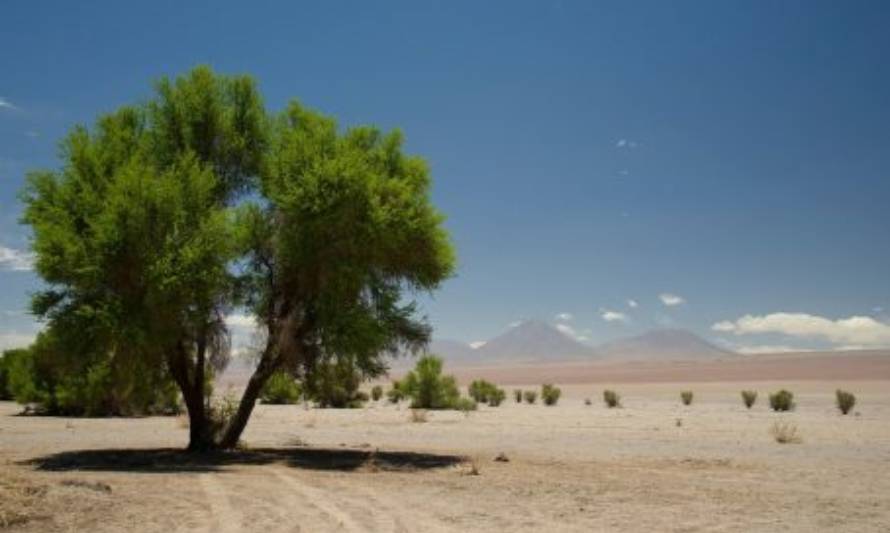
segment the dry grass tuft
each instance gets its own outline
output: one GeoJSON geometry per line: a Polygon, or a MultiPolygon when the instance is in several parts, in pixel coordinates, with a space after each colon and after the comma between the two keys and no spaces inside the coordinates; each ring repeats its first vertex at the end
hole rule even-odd
{"type": "Polygon", "coordinates": [[[424,423],[428,421],[427,411],[424,409],[410,409],[410,421],[414,423],[424,423]]]}
{"type": "Polygon", "coordinates": [[[788,422],[778,421],[773,424],[770,430],[770,433],[778,444],[798,444],[802,442],[802,438],[799,433],[798,428],[795,424],[788,422]]]}
{"type": "Polygon", "coordinates": [[[5,470],[5,472],[0,473],[0,528],[6,528],[24,524],[30,521],[47,518],[44,514],[45,510],[44,502],[48,489],[47,485],[34,482],[5,470]]]}

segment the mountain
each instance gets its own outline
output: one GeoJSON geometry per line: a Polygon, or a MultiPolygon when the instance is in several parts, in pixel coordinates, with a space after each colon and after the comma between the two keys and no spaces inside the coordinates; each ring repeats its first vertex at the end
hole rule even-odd
{"type": "Polygon", "coordinates": [[[648,332],[638,336],[615,340],[597,347],[597,352],[605,358],[612,359],[633,360],[710,360],[735,356],[735,354],[715,346],[689,331],[678,329],[661,329],[648,332]]]}
{"type": "Polygon", "coordinates": [[[507,359],[516,360],[555,360],[582,357],[590,357],[596,354],[593,349],[577,341],[563,333],[551,324],[538,320],[529,320],[521,323],[489,341],[475,351],[482,355],[481,359],[486,361],[507,359]]]}

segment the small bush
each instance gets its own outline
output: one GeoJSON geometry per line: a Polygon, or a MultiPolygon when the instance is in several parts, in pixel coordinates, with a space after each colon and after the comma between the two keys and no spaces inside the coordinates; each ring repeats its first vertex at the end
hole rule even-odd
{"type": "Polygon", "coordinates": [[[300,387],[293,377],[284,372],[275,372],[269,379],[265,385],[260,395],[260,401],[264,404],[293,404],[299,401],[301,394],[300,387]]]}
{"type": "Polygon", "coordinates": [[[846,415],[856,405],[856,398],[854,394],[840,389],[836,390],[836,405],[843,415],[846,415]]]}
{"type": "Polygon", "coordinates": [[[740,392],[744,405],[750,410],[755,403],[758,395],[757,391],[751,390],[744,390],[740,392]]]}
{"type": "Polygon", "coordinates": [[[393,380],[391,389],[387,391],[386,396],[390,403],[396,404],[400,402],[405,396],[404,392],[399,381],[393,380]]]}
{"type": "Polygon", "coordinates": [[[410,411],[410,418],[411,422],[416,423],[423,423],[427,422],[427,411],[424,409],[418,409],[412,408],[410,411]]]}
{"type": "Polygon", "coordinates": [[[531,404],[532,404],[536,403],[537,397],[537,392],[533,390],[528,390],[523,392],[523,397],[526,403],[531,404]]]}
{"type": "Polygon", "coordinates": [[[371,396],[372,400],[376,402],[380,400],[381,399],[383,394],[383,390],[381,386],[380,385],[376,385],[372,387],[371,392],[371,396]]]}
{"type": "Polygon", "coordinates": [[[777,442],[781,444],[794,443],[801,443],[802,439],[798,431],[797,426],[791,423],[779,421],[774,423],[770,430],[770,433],[777,442]]]}
{"type": "Polygon", "coordinates": [[[468,414],[471,411],[476,411],[478,404],[474,399],[466,397],[461,397],[454,402],[453,408],[463,412],[464,414],[468,414]]]}
{"type": "Polygon", "coordinates": [[[550,406],[556,405],[561,395],[561,389],[551,384],[542,384],[541,396],[542,400],[545,405],[550,406]]]}
{"type": "Polygon", "coordinates": [[[682,391],[680,394],[681,400],[684,405],[688,406],[692,403],[694,395],[693,391],[687,391],[682,391]]]}
{"type": "Polygon", "coordinates": [[[592,405],[592,402],[590,398],[586,398],[584,399],[584,403],[587,407],[588,406],[592,405]]]}
{"type": "Polygon", "coordinates": [[[789,391],[783,389],[775,393],[769,395],[769,402],[772,409],[777,412],[790,411],[795,408],[795,404],[793,400],[794,395],[789,391]]]}
{"type": "Polygon", "coordinates": [[[621,406],[620,398],[619,394],[612,390],[604,390],[603,397],[605,403],[608,408],[615,408],[621,406]]]}
{"type": "Polygon", "coordinates": [[[497,387],[494,391],[489,394],[488,399],[488,405],[492,407],[496,407],[500,405],[504,401],[506,394],[504,390],[497,387]]]}
{"type": "Polygon", "coordinates": [[[516,403],[521,403],[523,399],[523,391],[520,389],[514,389],[513,391],[514,399],[516,403]]]}

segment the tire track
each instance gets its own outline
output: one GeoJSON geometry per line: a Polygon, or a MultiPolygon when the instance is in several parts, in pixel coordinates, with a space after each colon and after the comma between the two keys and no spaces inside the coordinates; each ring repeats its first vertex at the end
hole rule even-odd
{"type": "Polygon", "coordinates": [[[207,532],[234,533],[242,531],[242,514],[231,505],[227,491],[219,479],[220,474],[214,473],[200,474],[200,481],[210,508],[210,522],[207,532]]]}

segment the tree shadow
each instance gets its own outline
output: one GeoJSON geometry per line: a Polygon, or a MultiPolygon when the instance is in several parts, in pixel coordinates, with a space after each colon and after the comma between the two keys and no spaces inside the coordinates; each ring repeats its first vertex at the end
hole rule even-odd
{"type": "Polygon", "coordinates": [[[44,471],[70,471],[75,470],[116,472],[171,473],[220,472],[232,466],[281,464],[290,467],[316,470],[349,471],[414,471],[447,467],[462,463],[466,459],[462,456],[409,452],[324,448],[261,448],[246,450],[193,453],[171,448],[82,450],[54,453],[21,462],[44,471]]]}

